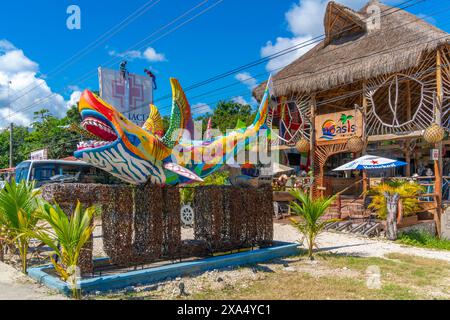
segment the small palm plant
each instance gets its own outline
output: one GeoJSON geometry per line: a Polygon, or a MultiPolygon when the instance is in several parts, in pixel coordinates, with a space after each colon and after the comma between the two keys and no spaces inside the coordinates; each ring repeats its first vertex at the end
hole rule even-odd
{"type": "Polygon", "coordinates": [[[317,248],[316,239],[318,235],[322,232],[328,223],[336,221],[336,219],[322,219],[326,211],[335,199],[333,197],[313,199],[301,190],[292,190],[291,193],[299,203],[295,201],[291,202],[290,205],[295,214],[301,217],[300,221],[298,221],[291,219],[293,224],[303,235],[307,242],[308,248],[308,258],[313,261],[313,247],[317,248]]]}
{"type": "Polygon", "coordinates": [[[79,291],[77,287],[77,267],[81,250],[91,237],[94,227],[92,220],[96,211],[96,207],[91,207],[83,211],[79,202],[78,202],[74,212],[70,217],[57,205],[53,206],[47,203],[43,205],[41,217],[50,227],[45,227],[40,229],[33,233],[33,236],[51,248],[59,259],[56,260],[51,257],[51,261],[60,277],[71,285],[74,298],[79,298],[79,291]]]}
{"type": "Polygon", "coordinates": [[[23,182],[17,183],[13,180],[4,187],[0,192],[0,224],[1,238],[8,243],[13,243],[18,250],[21,260],[22,268],[22,272],[26,274],[27,268],[27,255],[31,238],[29,231],[35,230],[39,219],[39,210],[40,206],[38,197],[39,191],[33,189],[35,184],[23,182]]]}

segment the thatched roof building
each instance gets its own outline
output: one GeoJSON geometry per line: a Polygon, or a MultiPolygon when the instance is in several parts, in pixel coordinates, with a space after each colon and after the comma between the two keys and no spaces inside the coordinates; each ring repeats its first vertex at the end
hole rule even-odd
{"type": "MultiPolygon", "coordinates": [[[[448,42],[450,37],[447,33],[431,25],[420,18],[403,10],[383,4],[375,0],[370,1],[358,12],[332,1],[328,5],[324,19],[325,33],[325,38],[307,53],[280,71],[273,78],[275,95],[280,96],[288,96],[294,93],[309,93],[319,90],[327,90],[345,84],[405,70],[412,67],[416,67],[421,63],[424,53],[434,50],[439,46],[448,42]],[[380,10],[380,21],[371,21],[376,10],[380,10]]],[[[265,84],[261,84],[254,91],[255,97],[260,98],[265,84]]]]}

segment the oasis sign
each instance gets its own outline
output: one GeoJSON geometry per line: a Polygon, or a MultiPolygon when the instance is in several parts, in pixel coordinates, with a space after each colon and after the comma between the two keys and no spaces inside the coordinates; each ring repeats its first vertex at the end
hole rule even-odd
{"type": "Polygon", "coordinates": [[[362,115],[360,111],[356,110],[349,110],[345,111],[316,116],[315,122],[316,140],[317,142],[345,140],[355,136],[362,137],[362,115]]]}

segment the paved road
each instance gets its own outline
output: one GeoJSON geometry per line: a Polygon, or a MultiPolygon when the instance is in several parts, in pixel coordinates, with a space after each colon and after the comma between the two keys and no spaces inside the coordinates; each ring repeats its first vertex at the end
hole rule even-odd
{"type": "Polygon", "coordinates": [[[49,290],[25,276],[10,266],[0,262],[0,300],[58,300],[65,299],[65,297],[61,295],[49,290]]]}

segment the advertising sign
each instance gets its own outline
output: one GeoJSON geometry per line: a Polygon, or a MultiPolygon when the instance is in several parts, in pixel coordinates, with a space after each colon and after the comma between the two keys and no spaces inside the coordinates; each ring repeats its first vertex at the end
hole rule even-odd
{"type": "Polygon", "coordinates": [[[48,153],[47,149],[41,149],[39,150],[38,150],[31,152],[30,157],[31,160],[47,160],[48,158],[48,153]]]}
{"type": "Polygon", "coordinates": [[[316,141],[319,142],[339,141],[346,140],[354,136],[361,137],[363,132],[362,119],[362,113],[357,110],[349,110],[345,111],[321,115],[316,116],[315,121],[316,141]]]}
{"type": "Polygon", "coordinates": [[[100,97],[114,107],[131,121],[140,126],[142,126],[147,119],[149,114],[149,104],[153,102],[153,80],[147,76],[142,76],[126,72],[126,73],[114,70],[103,68],[99,68],[100,97]]]}

